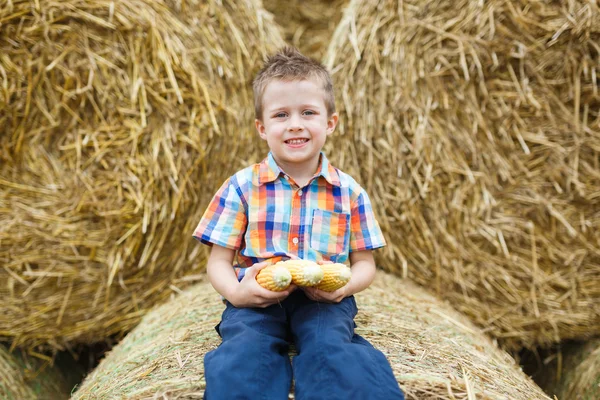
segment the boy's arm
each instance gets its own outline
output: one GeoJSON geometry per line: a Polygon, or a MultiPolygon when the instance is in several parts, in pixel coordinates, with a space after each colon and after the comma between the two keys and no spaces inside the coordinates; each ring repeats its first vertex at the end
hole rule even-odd
{"type": "Polygon", "coordinates": [[[371,250],[350,252],[350,259],[352,275],[350,280],[344,287],[332,292],[327,292],[311,287],[303,288],[308,297],[316,301],[337,303],[346,297],[353,295],[367,288],[372,282],[375,276],[376,268],[373,256],[371,250]]]}
{"type": "Polygon", "coordinates": [[[371,285],[375,277],[376,271],[376,267],[372,252],[372,250],[365,250],[352,252],[349,255],[351,266],[352,276],[346,287],[347,287],[346,296],[352,295],[362,291],[371,285]]]}
{"type": "Polygon", "coordinates": [[[274,292],[266,289],[259,285],[255,278],[259,271],[268,265],[266,262],[258,263],[247,269],[241,282],[238,282],[236,275],[232,267],[235,254],[235,250],[213,244],[207,265],[207,274],[210,282],[217,292],[227,299],[230,303],[236,307],[265,307],[279,302],[288,296],[295,288],[295,286],[291,286],[283,292],[274,292]]]}

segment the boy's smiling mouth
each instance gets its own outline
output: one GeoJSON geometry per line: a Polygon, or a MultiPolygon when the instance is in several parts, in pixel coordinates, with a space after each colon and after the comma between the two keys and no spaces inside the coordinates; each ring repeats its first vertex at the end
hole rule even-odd
{"type": "Polygon", "coordinates": [[[292,146],[300,146],[309,141],[309,139],[305,138],[295,138],[291,139],[285,140],[285,143],[292,146]]]}

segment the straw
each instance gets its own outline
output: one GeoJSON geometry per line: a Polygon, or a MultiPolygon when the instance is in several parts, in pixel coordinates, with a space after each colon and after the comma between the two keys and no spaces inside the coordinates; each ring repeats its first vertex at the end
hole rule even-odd
{"type": "Polygon", "coordinates": [[[568,338],[586,338],[600,331],[600,104],[597,76],[600,71],[600,13],[597,2],[583,1],[532,2],[526,1],[357,1],[350,1],[328,49],[326,63],[333,73],[340,119],[338,133],[330,138],[326,151],[334,164],[354,176],[368,192],[389,245],[376,258],[383,269],[412,279],[447,299],[508,349],[549,345],[568,338]]]}
{"type": "Polygon", "coordinates": [[[61,349],[76,343],[90,343],[129,331],[152,305],[165,300],[189,283],[178,278],[202,269],[207,251],[190,237],[212,195],[224,180],[249,160],[242,152],[253,144],[251,79],[266,55],[284,44],[269,14],[262,9],[259,1],[232,1],[68,0],[35,2],[12,0],[0,7],[0,282],[0,338],[10,339],[13,346],[61,349]]]}
{"type": "Polygon", "coordinates": [[[44,360],[20,351],[16,351],[11,353],[2,345],[0,345],[0,398],[7,400],[25,400],[50,399],[55,400],[68,399],[73,385],[68,376],[64,374],[58,367],[52,365],[52,359],[44,360]]]}
{"type": "Polygon", "coordinates": [[[324,55],[331,40],[332,35],[341,18],[343,9],[349,0],[291,0],[283,2],[278,0],[263,0],[264,8],[274,15],[274,19],[282,31],[282,35],[287,43],[299,49],[305,55],[320,60],[324,55]]]}
{"type": "MultiPolygon", "coordinates": [[[[357,296],[359,311],[356,321],[358,326],[357,332],[386,354],[397,378],[408,399],[549,399],[522,371],[507,353],[499,349],[472,323],[445,304],[408,281],[380,272],[373,285],[357,296]]],[[[203,358],[206,352],[217,347],[220,340],[214,328],[224,307],[208,283],[200,283],[173,300],[148,313],[139,325],[121,343],[117,345],[85,380],[73,396],[73,400],[109,397],[135,399],[158,398],[202,398],[205,388],[203,358]]]]}
{"type": "Polygon", "coordinates": [[[596,338],[585,342],[575,342],[563,343],[558,350],[553,352],[545,358],[544,374],[540,380],[540,385],[548,394],[556,396],[559,400],[568,399],[597,400],[600,396],[600,339],[596,338]]]}

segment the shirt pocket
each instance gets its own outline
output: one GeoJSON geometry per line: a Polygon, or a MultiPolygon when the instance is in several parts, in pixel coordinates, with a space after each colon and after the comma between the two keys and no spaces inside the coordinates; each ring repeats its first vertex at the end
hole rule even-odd
{"type": "Polygon", "coordinates": [[[319,209],[313,210],[310,240],[310,247],[315,250],[323,254],[336,255],[345,252],[348,244],[349,236],[349,227],[350,215],[342,213],[328,211],[319,209]]]}

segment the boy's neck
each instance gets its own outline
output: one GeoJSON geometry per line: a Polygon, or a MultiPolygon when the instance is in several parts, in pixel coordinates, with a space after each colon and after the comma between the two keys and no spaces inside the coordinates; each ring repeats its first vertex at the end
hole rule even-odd
{"type": "Polygon", "coordinates": [[[287,174],[296,184],[299,188],[303,188],[304,187],[309,183],[313,176],[314,175],[306,176],[295,176],[291,174],[287,174]]]}
{"type": "Polygon", "coordinates": [[[276,160],[276,162],[281,170],[288,176],[301,188],[307,185],[316,173],[317,173],[320,166],[320,156],[315,160],[317,161],[312,161],[310,165],[306,164],[288,164],[282,163],[276,160]]]}

